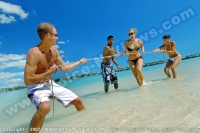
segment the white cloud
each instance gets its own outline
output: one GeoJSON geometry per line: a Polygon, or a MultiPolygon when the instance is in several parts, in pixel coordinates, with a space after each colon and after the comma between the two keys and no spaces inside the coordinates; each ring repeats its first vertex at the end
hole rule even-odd
{"type": "Polygon", "coordinates": [[[57,44],[65,44],[67,42],[62,41],[58,41],[57,44]]]}
{"type": "Polygon", "coordinates": [[[10,84],[7,84],[0,86],[0,89],[7,88],[13,88],[19,86],[23,86],[25,84],[23,83],[14,83],[10,84]]]}
{"type": "Polygon", "coordinates": [[[24,77],[23,79],[24,72],[11,73],[9,72],[0,72],[0,89],[3,88],[8,88],[12,87],[11,88],[13,87],[20,86],[24,85],[24,79],[23,81],[24,77]]]}
{"type": "Polygon", "coordinates": [[[59,53],[62,54],[65,52],[63,50],[59,50],[59,53]]]}
{"type": "MultiPolygon", "coordinates": [[[[61,55],[65,53],[64,52],[63,50],[59,50],[60,56],[63,57],[65,56],[63,55],[61,55]]],[[[57,44],[65,44],[65,42],[64,41],[61,41],[57,42],[57,44]]],[[[61,47],[58,45],[53,46],[58,49],[61,47]]]]}
{"type": "Polygon", "coordinates": [[[1,74],[0,78],[1,82],[7,79],[13,78],[17,76],[23,76],[24,74],[24,72],[11,73],[9,72],[0,72],[0,76],[1,74]]]}
{"type": "Polygon", "coordinates": [[[11,68],[11,67],[24,68],[26,61],[26,55],[22,54],[23,55],[11,54],[7,54],[9,55],[4,54],[0,54],[0,69],[11,68]]]}
{"type": "Polygon", "coordinates": [[[56,46],[52,46],[58,49],[61,48],[57,45],[54,45],[56,46]]]}
{"type": "Polygon", "coordinates": [[[3,69],[10,68],[14,68],[12,67],[19,68],[24,68],[26,60],[26,55],[22,54],[23,55],[11,54],[1,54],[0,52],[0,71],[1,69],[0,76],[0,88],[13,87],[19,86],[20,85],[24,85],[23,78],[24,72],[6,72],[2,71],[3,69]]]}
{"type": "Polygon", "coordinates": [[[64,63],[66,64],[70,64],[70,62],[68,60],[64,63]]]}
{"type": "Polygon", "coordinates": [[[59,50],[60,55],[63,59],[64,55],[63,56],[64,52],[63,50],[59,50]]]}
{"type": "Polygon", "coordinates": [[[12,22],[16,22],[15,18],[12,16],[7,16],[4,14],[0,14],[0,23],[3,24],[8,24],[12,22]]]}
{"type": "Polygon", "coordinates": [[[5,15],[7,14],[11,14],[20,16],[21,19],[24,19],[28,17],[28,13],[25,12],[21,7],[21,6],[8,3],[1,1],[0,2],[0,11],[4,13],[2,14],[0,14],[0,23],[4,24],[4,23],[8,24],[9,23],[14,22],[16,21],[15,17],[10,15],[5,15]]]}
{"type": "Polygon", "coordinates": [[[25,81],[21,78],[15,78],[17,79],[13,79],[9,80],[9,82],[16,83],[25,81]]]}
{"type": "Polygon", "coordinates": [[[0,65],[0,69],[3,69],[15,67],[20,68],[24,68],[26,61],[27,60],[20,60],[18,61],[13,61],[1,62],[0,65]]]}
{"type": "MultiPolygon", "coordinates": [[[[25,81],[21,78],[17,78],[13,79],[6,79],[0,80],[0,83],[7,84],[16,83],[14,84],[18,83],[19,84],[24,82],[25,81]]],[[[15,85],[15,87],[16,87],[16,86],[15,85]]]]}
{"type": "Polygon", "coordinates": [[[21,60],[26,58],[26,55],[25,54],[19,55],[15,54],[11,54],[5,55],[7,54],[1,54],[0,52],[0,62],[4,61],[17,60],[21,60]]]}
{"type": "Polygon", "coordinates": [[[28,14],[28,13],[25,12],[21,7],[21,6],[16,5],[8,3],[1,1],[0,2],[0,9],[1,9],[3,13],[11,14],[15,14],[19,15],[21,19],[23,19],[27,18],[28,14]]]}

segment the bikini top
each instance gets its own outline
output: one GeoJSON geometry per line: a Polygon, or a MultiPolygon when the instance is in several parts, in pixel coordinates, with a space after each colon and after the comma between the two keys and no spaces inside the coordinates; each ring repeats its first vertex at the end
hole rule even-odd
{"type": "Polygon", "coordinates": [[[137,40],[137,44],[138,44],[135,48],[134,46],[135,42],[131,44],[130,41],[129,39],[128,41],[128,48],[127,46],[128,51],[139,50],[140,46],[138,40],[139,39],[135,39],[137,40]],[[139,45],[139,46],[138,47],[138,45],[139,45]]]}
{"type": "MultiPolygon", "coordinates": [[[[169,42],[170,49],[172,52],[172,46],[170,45],[173,45],[169,42]]],[[[166,49],[166,45],[165,48],[166,52],[167,50],[166,49]]],[[[176,49],[175,50],[176,52],[176,49]]]]}

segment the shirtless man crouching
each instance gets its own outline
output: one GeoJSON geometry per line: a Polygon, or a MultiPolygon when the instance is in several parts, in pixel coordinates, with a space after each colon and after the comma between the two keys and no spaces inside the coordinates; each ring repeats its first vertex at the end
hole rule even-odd
{"type": "Polygon", "coordinates": [[[85,110],[85,108],[80,98],[75,94],[71,91],[59,85],[52,81],[51,76],[52,74],[56,73],[58,67],[62,72],[69,71],[75,67],[86,62],[85,57],[78,62],[71,64],[64,64],[64,62],[61,58],[57,49],[51,46],[56,45],[56,40],[58,40],[57,32],[55,27],[51,24],[47,23],[41,23],[38,27],[37,32],[40,39],[40,43],[35,47],[31,48],[28,53],[24,71],[24,81],[27,87],[27,94],[32,103],[36,106],[37,110],[31,120],[29,129],[29,133],[38,133],[42,126],[44,122],[45,117],[50,110],[50,106],[49,97],[52,97],[53,93],[56,100],[57,99],[65,108],[72,104],[76,107],[77,111],[85,110]],[[34,130],[31,129],[38,129],[34,130]]]}

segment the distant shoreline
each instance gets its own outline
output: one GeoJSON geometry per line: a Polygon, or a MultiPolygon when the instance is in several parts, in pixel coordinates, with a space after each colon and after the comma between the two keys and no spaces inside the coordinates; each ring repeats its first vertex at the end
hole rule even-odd
{"type": "MultiPolygon", "coordinates": [[[[95,73],[83,74],[75,76],[73,76],[66,78],[58,78],[53,81],[58,82],[65,80],[71,80],[84,77],[92,76],[96,75],[100,75],[103,73],[101,72],[93,72],[95,73]]],[[[4,88],[0,89],[0,93],[5,92],[7,92],[21,89],[26,88],[28,87],[24,86],[18,86],[16,87],[8,88],[4,88]]],[[[159,61],[147,63],[146,63],[142,66],[145,67],[161,64],[166,63],[167,60],[159,60],[159,61]]],[[[193,54],[182,57],[182,60],[184,60],[192,58],[200,57],[200,53],[197,53],[193,54]]],[[[126,68],[121,68],[121,71],[131,70],[130,69],[129,67],[124,67],[126,68]]]]}

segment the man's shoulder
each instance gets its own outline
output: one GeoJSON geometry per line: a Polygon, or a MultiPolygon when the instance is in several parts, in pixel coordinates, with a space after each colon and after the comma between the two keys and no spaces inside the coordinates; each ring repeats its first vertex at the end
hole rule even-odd
{"type": "Polygon", "coordinates": [[[36,53],[40,52],[39,51],[38,47],[33,47],[29,49],[28,53],[32,53],[32,54],[36,53]]]}
{"type": "Polygon", "coordinates": [[[59,54],[58,50],[54,47],[51,47],[52,52],[54,52],[57,56],[59,54]]]}
{"type": "Polygon", "coordinates": [[[34,59],[32,58],[36,59],[39,59],[41,53],[37,47],[32,47],[34,48],[30,48],[27,54],[27,59],[34,59]]]}
{"type": "Polygon", "coordinates": [[[105,45],[103,49],[103,51],[107,51],[108,48],[109,50],[109,46],[107,45],[105,45]]]}
{"type": "Polygon", "coordinates": [[[27,56],[31,58],[35,58],[40,59],[40,58],[43,54],[38,47],[33,47],[29,49],[27,56]]]}
{"type": "Polygon", "coordinates": [[[106,51],[114,50],[114,48],[115,47],[111,46],[106,45],[103,50],[106,51]]]}

